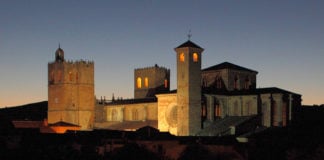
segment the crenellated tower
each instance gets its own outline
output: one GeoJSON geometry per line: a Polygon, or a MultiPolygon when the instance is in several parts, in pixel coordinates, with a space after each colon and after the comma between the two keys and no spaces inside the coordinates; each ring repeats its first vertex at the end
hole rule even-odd
{"type": "Polygon", "coordinates": [[[192,136],[196,134],[201,128],[201,55],[204,49],[203,49],[194,43],[189,40],[176,48],[175,48],[177,60],[177,113],[177,136],[192,136]]]}
{"type": "Polygon", "coordinates": [[[157,65],[151,66],[153,67],[139,68],[134,70],[134,97],[135,99],[140,98],[150,98],[155,97],[156,94],[169,92],[170,88],[170,70],[164,67],[161,67],[156,64],[157,65]]]}
{"type": "Polygon", "coordinates": [[[66,61],[64,58],[64,51],[59,47],[55,53],[55,61],[48,64],[48,123],[51,124],[62,121],[72,124],[81,126],[81,130],[92,130],[94,121],[94,108],[95,104],[94,87],[94,63],[89,61],[66,61]]]}

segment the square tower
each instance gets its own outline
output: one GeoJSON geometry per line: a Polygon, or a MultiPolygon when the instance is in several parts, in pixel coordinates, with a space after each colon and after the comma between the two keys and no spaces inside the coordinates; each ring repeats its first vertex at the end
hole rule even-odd
{"type": "Polygon", "coordinates": [[[95,103],[94,92],[94,62],[80,61],[73,62],[71,61],[65,61],[64,56],[64,52],[60,47],[56,52],[55,61],[48,64],[48,123],[51,124],[58,122],[65,122],[76,125],[80,126],[82,130],[92,130],[94,121],[94,107],[95,103]]]}
{"type": "Polygon", "coordinates": [[[155,66],[143,68],[139,68],[134,70],[134,99],[143,98],[155,97],[156,94],[161,93],[165,93],[169,91],[170,89],[170,70],[163,67],[161,67],[156,64],[155,66]]]}
{"type": "Polygon", "coordinates": [[[192,136],[196,134],[201,128],[201,54],[203,51],[203,49],[189,40],[176,48],[175,49],[177,56],[177,102],[177,136],[192,136]]]}

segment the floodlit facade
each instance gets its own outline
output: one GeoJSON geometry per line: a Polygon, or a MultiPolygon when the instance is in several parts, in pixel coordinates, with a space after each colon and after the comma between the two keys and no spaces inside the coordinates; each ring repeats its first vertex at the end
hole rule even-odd
{"type": "Polygon", "coordinates": [[[147,126],[155,127],[162,132],[169,132],[174,135],[181,136],[208,136],[239,135],[270,127],[283,127],[288,125],[294,117],[295,110],[301,106],[301,95],[275,87],[267,88],[256,88],[257,82],[257,71],[227,62],[219,64],[203,69],[201,67],[204,49],[189,40],[175,48],[175,57],[177,69],[177,89],[170,91],[170,69],[156,65],[151,67],[139,68],[134,70],[134,99],[115,99],[113,96],[111,100],[94,100],[94,63],[81,61],[73,62],[65,62],[63,49],[59,48],[55,53],[56,57],[55,61],[49,64],[49,96],[48,123],[66,122],[70,124],[81,126],[81,130],[101,129],[128,130],[132,131],[147,126]]]}
{"type": "Polygon", "coordinates": [[[82,130],[92,130],[94,121],[95,98],[94,93],[94,63],[89,61],[66,61],[64,57],[64,51],[59,47],[55,53],[55,61],[48,64],[48,123],[53,124],[59,122],[64,122],[80,126],[82,130]]]}

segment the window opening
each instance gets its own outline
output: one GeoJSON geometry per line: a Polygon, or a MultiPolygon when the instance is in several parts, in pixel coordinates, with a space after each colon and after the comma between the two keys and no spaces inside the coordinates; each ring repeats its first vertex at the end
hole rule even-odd
{"type": "Polygon", "coordinates": [[[164,87],[167,88],[168,88],[168,80],[166,78],[164,81],[164,87]]]}
{"type": "Polygon", "coordinates": [[[144,82],[145,87],[148,87],[149,85],[149,81],[147,77],[145,77],[144,82]]]}
{"type": "Polygon", "coordinates": [[[185,57],[184,53],[181,53],[179,58],[180,60],[180,62],[184,62],[185,61],[185,57]]]}
{"type": "Polygon", "coordinates": [[[193,60],[194,62],[198,62],[198,54],[197,53],[193,53],[193,60]]]}
{"type": "Polygon", "coordinates": [[[137,79],[137,88],[141,88],[142,86],[141,78],[139,76],[137,79]]]}

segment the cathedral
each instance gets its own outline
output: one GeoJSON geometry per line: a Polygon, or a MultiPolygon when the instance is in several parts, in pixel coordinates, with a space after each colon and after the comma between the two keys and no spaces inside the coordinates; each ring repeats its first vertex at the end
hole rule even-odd
{"type": "Polygon", "coordinates": [[[113,96],[111,100],[95,98],[94,83],[94,62],[88,61],[66,61],[64,57],[64,51],[59,47],[55,53],[55,61],[48,64],[48,125],[61,124],[78,127],[78,130],[86,131],[96,129],[102,129],[132,131],[148,126],[155,128],[161,132],[168,132],[177,136],[209,136],[240,135],[249,133],[269,127],[283,127],[289,125],[293,119],[297,108],[301,106],[301,95],[275,87],[267,88],[256,88],[258,72],[232,63],[226,62],[202,69],[202,57],[204,49],[189,40],[174,49],[177,69],[177,90],[170,90],[170,69],[156,65],[149,67],[134,69],[134,99],[115,99],[113,96]]]}

